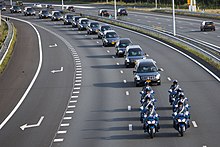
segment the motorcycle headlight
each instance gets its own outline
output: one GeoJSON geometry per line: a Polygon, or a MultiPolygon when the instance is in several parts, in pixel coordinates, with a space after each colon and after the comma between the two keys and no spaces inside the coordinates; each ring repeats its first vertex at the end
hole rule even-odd
{"type": "Polygon", "coordinates": [[[185,122],[186,121],[185,117],[184,119],[178,119],[178,122],[185,122]]]}
{"type": "Polygon", "coordinates": [[[160,74],[157,74],[156,77],[156,79],[160,79],[160,74]]]}
{"type": "Polygon", "coordinates": [[[148,124],[155,124],[157,122],[154,120],[152,121],[147,121],[148,124]]]}
{"type": "Polygon", "coordinates": [[[135,76],[136,80],[140,81],[138,80],[140,80],[140,76],[136,75],[135,76]]]}
{"type": "Polygon", "coordinates": [[[141,106],[140,109],[143,110],[143,106],[141,106]]]}

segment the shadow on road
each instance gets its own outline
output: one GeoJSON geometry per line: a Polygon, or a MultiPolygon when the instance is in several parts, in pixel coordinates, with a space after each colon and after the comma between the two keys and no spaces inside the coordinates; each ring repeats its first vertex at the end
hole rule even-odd
{"type": "MultiPolygon", "coordinates": [[[[132,140],[147,139],[151,139],[149,135],[148,134],[144,134],[145,133],[141,134],[137,134],[121,135],[114,135],[107,137],[98,137],[84,138],[85,139],[94,139],[109,140],[121,140],[125,139],[128,140],[126,139],[132,140]]],[[[155,134],[155,137],[159,137],[157,138],[164,137],[168,138],[171,137],[178,137],[179,135],[178,133],[174,132],[175,133],[171,132],[173,133],[159,133],[155,134]]]]}
{"type": "Polygon", "coordinates": [[[114,82],[110,83],[98,83],[92,84],[96,87],[104,87],[119,88],[129,88],[134,87],[134,82],[127,82],[126,84],[122,82],[114,82]]]}

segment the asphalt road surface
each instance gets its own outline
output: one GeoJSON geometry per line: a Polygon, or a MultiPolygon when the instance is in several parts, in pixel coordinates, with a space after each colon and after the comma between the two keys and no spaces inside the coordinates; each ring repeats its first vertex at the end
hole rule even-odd
{"type": "MultiPolygon", "coordinates": [[[[27,20],[33,23],[39,31],[42,38],[43,54],[43,63],[41,71],[33,87],[24,102],[18,110],[5,126],[1,129],[0,138],[1,145],[9,147],[13,146],[32,147],[46,147],[50,146],[54,147],[85,146],[107,147],[113,146],[117,147],[126,146],[151,146],[155,147],[164,146],[176,147],[193,146],[218,146],[218,137],[220,130],[218,126],[220,112],[218,107],[220,103],[218,94],[219,88],[219,82],[199,66],[187,58],[172,49],[146,37],[120,28],[113,27],[121,37],[130,37],[134,44],[139,44],[148,55],[156,61],[158,66],[165,70],[161,72],[162,78],[162,86],[153,86],[157,103],[157,111],[160,116],[161,129],[156,135],[154,139],[150,139],[149,135],[143,133],[142,126],[139,120],[139,92],[142,87],[135,87],[133,80],[132,68],[125,68],[124,63],[124,59],[115,57],[114,47],[102,47],[102,41],[97,39],[97,35],[87,35],[85,31],[79,31],[68,26],[64,26],[62,22],[52,22],[49,20],[40,20],[35,17],[25,17],[21,14],[8,14],[8,15],[27,20]],[[189,100],[191,107],[191,122],[195,121],[182,137],[172,128],[172,111],[168,102],[168,90],[172,79],[177,79],[189,100]],[[26,123],[35,124],[44,115],[44,119],[39,127],[28,128],[23,131],[18,127],[26,123]],[[51,71],[63,67],[63,72],[52,74],[51,71]],[[132,125],[132,130],[129,131],[129,125],[132,125]],[[58,46],[48,47],[56,43],[58,46]],[[131,106],[131,111],[128,111],[128,106],[131,106]]],[[[4,104],[5,109],[10,109],[12,106],[4,104]]],[[[32,31],[31,36],[35,36],[36,42],[36,34],[32,31]]],[[[29,68],[35,65],[27,64],[29,68]]],[[[15,22],[18,26],[22,23],[15,22]]]]}

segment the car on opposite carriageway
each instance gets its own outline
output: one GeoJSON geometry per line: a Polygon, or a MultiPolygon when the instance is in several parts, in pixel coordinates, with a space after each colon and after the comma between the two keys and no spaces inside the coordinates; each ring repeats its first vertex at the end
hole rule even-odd
{"type": "Polygon", "coordinates": [[[215,26],[214,22],[210,21],[204,21],[201,23],[200,30],[202,31],[211,30],[215,31],[215,26]]]}

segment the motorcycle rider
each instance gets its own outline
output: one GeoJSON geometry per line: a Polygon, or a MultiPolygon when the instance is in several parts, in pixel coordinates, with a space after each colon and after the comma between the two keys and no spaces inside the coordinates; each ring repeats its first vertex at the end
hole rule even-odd
{"type": "Polygon", "coordinates": [[[147,102],[150,101],[155,102],[157,100],[155,100],[153,95],[148,92],[147,93],[144,97],[142,97],[140,101],[142,105],[147,102]]]}
{"type": "MultiPolygon", "coordinates": [[[[173,114],[173,125],[175,129],[177,129],[178,119],[178,118],[180,114],[183,115],[184,115],[185,119],[189,120],[190,119],[190,115],[188,109],[185,107],[183,102],[181,101],[179,101],[178,104],[178,106],[176,110],[173,114]]],[[[187,126],[190,127],[189,121],[186,122],[188,122],[187,126]]]]}
{"type": "Polygon", "coordinates": [[[149,111],[149,107],[150,105],[154,105],[152,101],[149,99],[148,100],[144,102],[142,106],[139,108],[141,109],[140,114],[140,121],[143,122],[144,115],[149,111]]]}
{"type": "Polygon", "coordinates": [[[188,104],[188,98],[186,98],[183,92],[181,92],[174,102],[173,105],[173,110],[175,113],[175,109],[179,106],[177,104],[180,102],[182,102],[185,108],[188,109],[189,105],[188,104]]]}
{"type": "Polygon", "coordinates": [[[179,84],[178,86],[178,81],[176,80],[174,80],[172,86],[171,84],[170,88],[168,92],[170,93],[169,97],[169,101],[171,105],[172,103],[172,98],[177,96],[178,94],[179,91],[180,93],[180,89],[181,91],[179,84]]]}
{"type": "Polygon", "coordinates": [[[148,107],[148,108],[145,114],[143,121],[143,126],[144,132],[148,131],[146,129],[147,125],[146,127],[146,122],[148,118],[149,117],[151,117],[149,116],[153,117],[156,122],[155,124],[156,126],[156,130],[158,133],[160,128],[159,121],[159,116],[156,112],[155,108],[153,104],[149,104],[148,107]]]}
{"type": "Polygon", "coordinates": [[[141,93],[140,91],[141,97],[142,100],[147,94],[149,94],[153,95],[154,93],[154,92],[150,86],[148,85],[150,84],[147,82],[144,83],[148,83],[148,84],[144,84],[147,85],[143,87],[141,93]]]}
{"type": "Polygon", "coordinates": [[[172,91],[176,91],[179,87],[178,82],[177,80],[173,80],[173,83],[170,88],[172,91]]]}

